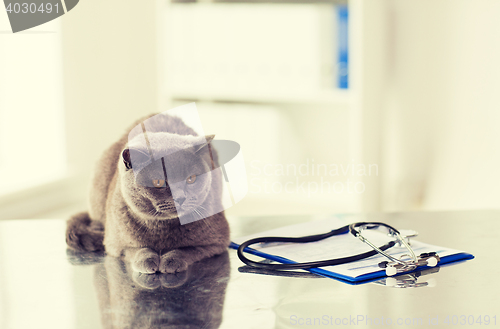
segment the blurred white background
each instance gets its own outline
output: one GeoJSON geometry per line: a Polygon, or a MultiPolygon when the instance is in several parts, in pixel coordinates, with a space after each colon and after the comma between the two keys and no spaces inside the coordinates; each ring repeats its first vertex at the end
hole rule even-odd
{"type": "Polygon", "coordinates": [[[231,215],[246,215],[498,208],[500,197],[500,93],[500,2],[493,0],[386,0],[308,3],[219,3],[215,2],[175,3],[160,0],[136,2],[86,0],[62,18],[24,32],[11,34],[7,14],[0,12],[0,218],[63,218],[85,206],[90,173],[99,155],[139,117],[195,101],[203,121],[205,132],[240,142],[247,167],[250,192],[242,202],[227,211],[231,215]],[[337,89],[338,9],[344,4],[348,9],[349,89],[337,89]]]}

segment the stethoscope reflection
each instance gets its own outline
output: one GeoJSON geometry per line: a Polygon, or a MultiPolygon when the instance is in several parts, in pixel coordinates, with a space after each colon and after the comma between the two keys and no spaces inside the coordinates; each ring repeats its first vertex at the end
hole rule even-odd
{"type": "Polygon", "coordinates": [[[117,258],[106,257],[104,263],[96,265],[95,272],[95,285],[100,305],[102,323],[104,328],[186,328],[218,328],[222,320],[222,313],[227,283],[229,279],[229,259],[227,253],[200,261],[190,266],[187,271],[175,274],[141,274],[133,271],[128,263],[117,258]]]}
{"type": "Polygon", "coordinates": [[[439,267],[434,267],[429,269],[424,270],[392,277],[387,277],[383,279],[374,282],[372,282],[376,284],[394,288],[411,288],[432,287],[436,286],[436,278],[425,278],[424,276],[435,273],[439,272],[439,267]]]}

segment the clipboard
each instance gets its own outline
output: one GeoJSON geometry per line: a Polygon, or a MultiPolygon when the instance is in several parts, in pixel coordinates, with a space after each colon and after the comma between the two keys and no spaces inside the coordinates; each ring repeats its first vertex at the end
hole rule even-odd
{"type": "MultiPolygon", "coordinates": [[[[348,233],[315,242],[296,244],[283,243],[273,244],[258,244],[251,248],[246,248],[245,252],[280,263],[287,264],[344,257],[371,250],[371,248],[348,233]]],[[[379,267],[378,263],[387,259],[379,254],[362,260],[340,265],[304,270],[319,275],[353,285],[368,283],[386,277],[385,269],[379,267]]],[[[234,239],[229,247],[237,250],[240,244],[252,238],[268,236],[289,236],[296,237],[327,232],[351,223],[340,217],[335,217],[327,219],[297,224],[234,239]]],[[[434,251],[440,256],[440,261],[437,266],[473,259],[473,255],[463,251],[427,244],[412,239],[411,244],[416,254],[434,251]]],[[[400,254],[406,253],[406,248],[395,247],[385,251],[396,257],[400,254]]],[[[376,243],[383,241],[387,242],[387,238],[379,233],[375,233],[369,238],[376,243]]],[[[401,273],[401,275],[433,268],[427,266],[421,266],[412,271],[401,273]]]]}

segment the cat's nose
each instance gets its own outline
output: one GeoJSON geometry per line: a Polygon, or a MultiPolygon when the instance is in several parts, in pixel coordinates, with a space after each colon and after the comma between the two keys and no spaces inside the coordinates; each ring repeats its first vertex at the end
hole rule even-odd
{"type": "Polygon", "coordinates": [[[175,199],[176,202],[180,205],[182,205],[186,199],[187,198],[182,197],[180,198],[175,199]]]}

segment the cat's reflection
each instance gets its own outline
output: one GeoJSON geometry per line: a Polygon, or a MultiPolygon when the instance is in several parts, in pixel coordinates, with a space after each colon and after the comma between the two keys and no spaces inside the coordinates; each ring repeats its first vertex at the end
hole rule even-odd
{"type": "Polygon", "coordinates": [[[116,329],[121,328],[173,328],[218,328],[222,320],[222,313],[227,283],[229,279],[229,260],[227,252],[220,255],[192,264],[187,271],[174,274],[142,274],[133,272],[129,264],[117,258],[107,256],[104,263],[97,265],[95,271],[95,281],[101,312],[103,327],[116,329]]]}

